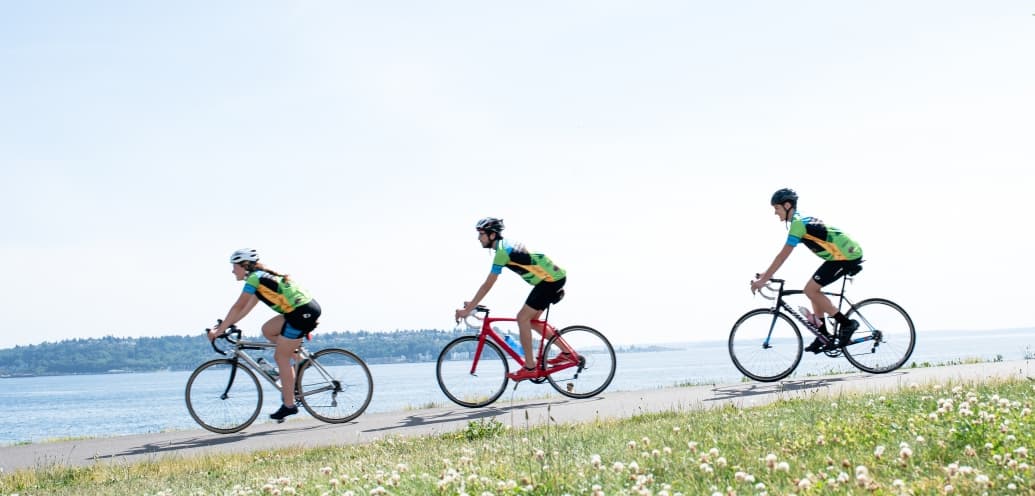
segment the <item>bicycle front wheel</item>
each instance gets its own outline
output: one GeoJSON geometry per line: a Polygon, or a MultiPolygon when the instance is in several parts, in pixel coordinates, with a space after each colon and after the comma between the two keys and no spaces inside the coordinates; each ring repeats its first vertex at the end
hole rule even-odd
{"type": "Polygon", "coordinates": [[[784,378],[792,373],[798,365],[802,357],[803,347],[800,331],[792,320],[782,313],[764,308],[751,311],[741,317],[734,325],[730,333],[728,346],[731,359],[738,370],[751,379],[763,382],[773,382],[784,378]]]}
{"type": "Polygon", "coordinates": [[[504,391],[508,380],[508,365],[506,357],[497,345],[486,339],[479,353],[479,336],[463,336],[448,343],[439,356],[436,367],[437,380],[441,390],[450,400],[462,406],[474,408],[489,405],[498,399],[504,391]]]}
{"type": "Polygon", "coordinates": [[[217,359],[202,364],[192,373],[187,382],[185,391],[186,405],[189,413],[195,421],[205,429],[215,433],[226,434],[238,432],[252,424],[260,413],[263,397],[261,385],[253,372],[244,366],[230,359],[217,359]]]}
{"type": "Polygon", "coordinates": [[[296,395],[305,409],[315,418],[328,423],[342,423],[350,421],[362,414],[371,401],[373,389],[372,376],[366,364],[357,355],[344,349],[328,348],[317,352],[300,364],[296,381],[296,395]]]}
{"type": "Polygon", "coordinates": [[[876,298],[861,301],[853,306],[845,316],[856,320],[860,323],[848,344],[843,349],[846,359],[856,367],[863,371],[876,374],[889,372],[898,369],[908,360],[915,346],[915,330],[911,318],[900,306],[888,300],[876,298]]]}
{"type": "Polygon", "coordinates": [[[616,369],[616,359],[614,349],[604,335],[590,327],[582,326],[569,326],[557,332],[546,344],[544,354],[548,382],[561,394],[573,398],[586,398],[598,395],[607,388],[613,379],[616,369]]]}

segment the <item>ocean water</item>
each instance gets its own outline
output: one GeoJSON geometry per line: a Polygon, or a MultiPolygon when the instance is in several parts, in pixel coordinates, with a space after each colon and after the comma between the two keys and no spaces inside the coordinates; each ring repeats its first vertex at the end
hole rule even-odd
{"type": "MultiPolygon", "coordinates": [[[[0,428],[0,445],[43,441],[60,438],[113,436],[177,430],[200,429],[187,412],[183,391],[191,371],[145,373],[0,378],[0,400],[7,410],[0,428]]],[[[664,344],[668,351],[618,352],[616,377],[607,391],[651,389],[679,385],[739,383],[741,375],[730,362],[725,341],[664,344]]],[[[968,332],[921,332],[910,361],[919,364],[937,364],[963,360],[1020,360],[1035,356],[1035,329],[968,332]]],[[[374,381],[374,395],[366,413],[420,408],[430,405],[452,405],[437,387],[434,362],[370,365],[374,381]]],[[[796,375],[856,370],[843,358],[832,359],[825,356],[805,353],[796,375]]],[[[522,383],[515,391],[511,386],[500,400],[559,395],[547,384],[522,383]]],[[[279,404],[279,392],[266,387],[264,413],[275,411],[279,404]]],[[[199,355],[199,364],[213,357],[199,355]]]]}

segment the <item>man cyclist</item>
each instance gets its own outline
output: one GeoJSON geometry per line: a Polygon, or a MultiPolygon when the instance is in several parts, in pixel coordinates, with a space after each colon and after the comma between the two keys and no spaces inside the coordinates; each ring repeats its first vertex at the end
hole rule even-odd
{"type": "MultiPolygon", "coordinates": [[[[503,238],[502,233],[504,226],[502,219],[487,217],[478,221],[476,225],[479,240],[483,248],[494,249],[493,263],[489,274],[472,299],[464,304],[464,308],[455,310],[455,317],[458,321],[472,312],[492,288],[503,268],[507,267],[519,275],[534,287],[516,317],[519,329],[521,346],[524,352],[525,368],[509,375],[510,380],[519,381],[540,377],[532,342],[531,321],[539,319],[542,313],[550,304],[557,303],[564,295],[563,287],[566,281],[566,272],[541,253],[530,251],[523,245],[503,238]]],[[[542,329],[536,329],[542,334],[542,329]]]]}
{"type": "Polygon", "coordinates": [[[298,414],[293,385],[295,381],[295,371],[291,363],[295,351],[301,343],[302,338],[309,334],[318,324],[321,308],[308,292],[294,283],[287,275],[278,273],[260,263],[257,250],[244,248],[237,250],[230,257],[233,273],[238,281],[246,282],[242,292],[225,317],[209,334],[209,339],[213,340],[224,334],[229,327],[242,319],[261,301],[279,314],[262,325],[262,334],[271,342],[276,344],[274,355],[280,374],[283,404],[270,418],[281,422],[286,416],[298,414]]]}
{"type": "Polygon", "coordinates": [[[858,244],[838,229],[828,225],[816,217],[800,216],[797,210],[798,195],[793,189],[784,188],[775,192],[770,200],[778,219],[789,224],[786,243],[766,271],[751,283],[752,294],[762,288],[774,275],[798,244],[803,243],[814,253],[824,260],[805,287],[804,292],[812,304],[813,311],[820,323],[819,331],[829,339],[826,347],[818,336],[805,350],[815,353],[837,348],[827,329],[825,316],[830,315],[838,324],[838,340],[842,345],[847,342],[859,325],[857,321],[846,318],[822,291],[823,287],[835,281],[847,273],[854,273],[861,269],[862,249],[858,244]]]}

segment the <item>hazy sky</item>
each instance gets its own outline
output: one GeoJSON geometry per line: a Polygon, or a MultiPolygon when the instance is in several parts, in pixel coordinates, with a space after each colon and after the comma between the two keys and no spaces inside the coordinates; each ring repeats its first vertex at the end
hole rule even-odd
{"type": "MultiPolygon", "coordinates": [[[[890,297],[908,309],[920,330],[1034,327],[1030,270],[1035,150],[1035,7],[1023,1],[723,2],[476,2],[64,1],[0,2],[0,199],[5,215],[0,240],[6,283],[0,287],[0,348],[78,337],[199,334],[225,313],[241,291],[227,258],[237,247],[256,247],[269,267],[293,275],[325,308],[320,331],[451,328],[453,309],[471,297],[490,269],[491,253],[479,246],[473,224],[484,215],[505,218],[508,236],[550,256],[569,271],[568,296],[550,316],[555,324],[591,324],[621,344],[724,338],[738,315],[767,303],[749,292],[751,276],[767,267],[787,236],[767,201],[774,190],[789,185],[801,193],[800,209],[846,231],[862,244],[867,262],[850,295],[890,297]]],[[[530,287],[507,270],[486,301],[498,313],[515,314],[530,287]]],[[[801,246],[778,274],[802,286],[821,261],[801,246]]],[[[274,313],[259,305],[241,325],[255,332],[274,313]]]]}

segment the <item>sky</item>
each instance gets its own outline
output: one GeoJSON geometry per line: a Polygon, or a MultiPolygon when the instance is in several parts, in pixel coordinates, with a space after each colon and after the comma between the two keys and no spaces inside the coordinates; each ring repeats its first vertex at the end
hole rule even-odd
{"type": "MultiPolygon", "coordinates": [[[[908,310],[920,332],[1035,327],[1026,262],[1035,243],[1030,217],[1035,157],[1035,6],[1022,1],[726,2],[654,1],[486,2],[58,1],[0,3],[0,205],[5,213],[0,241],[6,283],[0,286],[0,348],[80,338],[198,334],[224,315],[242,291],[227,259],[236,248],[256,247],[267,266],[290,275],[323,305],[320,331],[452,329],[454,312],[484,281],[493,256],[476,241],[475,222],[486,215],[504,218],[508,237],[546,254],[568,271],[567,296],[549,315],[554,325],[593,325],[619,344],[725,339],[735,319],[746,311],[769,304],[748,290],[753,275],[766,269],[787,238],[768,201],[774,190],[790,186],[800,193],[799,209],[845,231],[863,246],[866,267],[849,288],[850,298],[891,298],[908,310]]],[[[531,287],[507,270],[484,302],[498,315],[516,314],[531,287]]],[[[801,287],[821,261],[801,246],[777,274],[801,287]]],[[[239,325],[254,334],[274,313],[260,304],[239,325]]]]}

